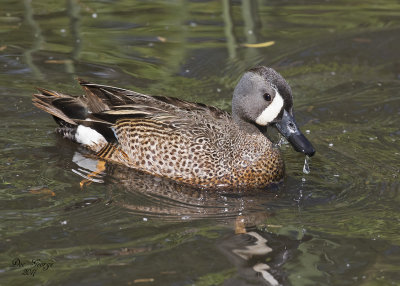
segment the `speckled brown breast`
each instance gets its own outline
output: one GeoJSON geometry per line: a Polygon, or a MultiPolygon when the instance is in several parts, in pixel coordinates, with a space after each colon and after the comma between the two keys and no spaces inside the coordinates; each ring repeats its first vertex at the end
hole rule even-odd
{"type": "Polygon", "coordinates": [[[210,189],[233,188],[260,188],[279,181],[283,178],[284,167],[280,152],[261,132],[257,134],[248,134],[240,129],[229,117],[224,117],[211,123],[204,117],[198,114],[192,114],[190,119],[183,122],[168,123],[164,120],[150,119],[121,119],[115,125],[115,132],[118,138],[118,145],[104,147],[98,154],[99,156],[151,174],[170,178],[183,183],[210,189]]]}

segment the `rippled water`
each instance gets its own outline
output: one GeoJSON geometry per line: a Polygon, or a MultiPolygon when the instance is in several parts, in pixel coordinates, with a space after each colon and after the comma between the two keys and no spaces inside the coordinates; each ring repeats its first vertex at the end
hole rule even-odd
{"type": "Polygon", "coordinates": [[[398,285],[400,281],[400,186],[399,172],[400,152],[400,61],[400,5],[395,1],[255,1],[242,3],[238,1],[149,2],[141,1],[23,1],[8,0],[0,2],[0,127],[0,185],[0,285],[221,285],[398,285]],[[303,131],[317,149],[317,153],[309,163],[310,174],[303,173],[304,158],[285,143],[281,147],[286,165],[285,182],[262,193],[240,195],[202,192],[112,165],[94,177],[95,182],[80,187],[80,182],[95,169],[98,162],[84,157],[85,151],[53,134],[56,124],[49,116],[31,106],[31,95],[38,86],[79,94],[78,77],[104,84],[120,86],[151,94],[162,94],[210,104],[230,111],[231,92],[244,70],[259,64],[272,66],[288,80],[294,93],[296,118],[303,131]],[[253,48],[242,45],[275,42],[269,47],[253,48]]]}

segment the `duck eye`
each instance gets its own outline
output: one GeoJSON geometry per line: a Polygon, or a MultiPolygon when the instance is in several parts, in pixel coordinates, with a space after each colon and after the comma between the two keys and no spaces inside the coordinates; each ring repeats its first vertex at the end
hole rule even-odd
{"type": "Polygon", "coordinates": [[[271,101],[271,95],[269,93],[265,93],[263,96],[263,98],[267,101],[271,101]]]}

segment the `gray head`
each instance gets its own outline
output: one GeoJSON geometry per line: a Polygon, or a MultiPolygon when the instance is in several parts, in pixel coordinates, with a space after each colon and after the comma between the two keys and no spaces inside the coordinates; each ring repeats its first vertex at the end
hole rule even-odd
{"type": "Polygon", "coordinates": [[[235,121],[243,128],[251,132],[267,126],[275,126],[288,140],[293,146],[296,151],[302,152],[311,157],[315,152],[311,144],[300,131],[293,117],[293,101],[291,89],[285,80],[281,75],[271,68],[262,66],[251,69],[242,76],[234,91],[232,103],[232,114],[235,121]]]}

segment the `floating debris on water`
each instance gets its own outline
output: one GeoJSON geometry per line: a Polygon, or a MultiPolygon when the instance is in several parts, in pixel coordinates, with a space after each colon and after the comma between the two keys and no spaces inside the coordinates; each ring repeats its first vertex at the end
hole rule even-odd
{"type": "Polygon", "coordinates": [[[34,187],[29,190],[29,192],[33,194],[37,194],[46,195],[55,196],[55,193],[53,191],[46,187],[34,187]]]}
{"type": "Polygon", "coordinates": [[[158,35],[157,40],[161,42],[165,42],[168,40],[164,37],[159,36],[158,35]]]}
{"type": "Polygon", "coordinates": [[[246,43],[241,44],[241,46],[245,47],[254,48],[260,48],[267,47],[271,46],[275,44],[275,41],[268,41],[268,42],[252,44],[246,43]]]}
{"type": "Polygon", "coordinates": [[[303,173],[305,174],[309,174],[310,172],[309,164],[310,158],[309,156],[305,156],[305,159],[303,169],[303,173]]]}

